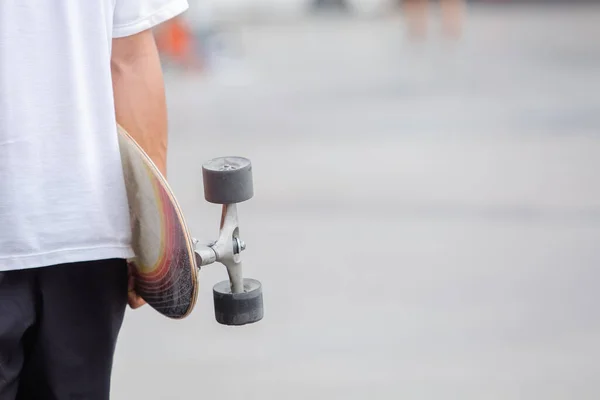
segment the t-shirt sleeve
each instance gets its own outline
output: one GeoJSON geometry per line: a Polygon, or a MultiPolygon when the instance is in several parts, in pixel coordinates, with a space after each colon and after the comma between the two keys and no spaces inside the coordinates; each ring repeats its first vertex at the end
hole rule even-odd
{"type": "Polygon", "coordinates": [[[189,6],[187,0],[116,0],[113,21],[113,38],[129,36],[151,28],[165,21],[170,19],[187,10],[189,6]]]}

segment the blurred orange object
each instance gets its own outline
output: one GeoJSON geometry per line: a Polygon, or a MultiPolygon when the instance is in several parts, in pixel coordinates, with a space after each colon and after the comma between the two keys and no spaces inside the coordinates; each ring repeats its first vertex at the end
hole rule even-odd
{"type": "Polygon", "coordinates": [[[193,32],[181,17],[177,17],[162,24],[155,32],[155,36],[158,49],[161,54],[173,59],[177,62],[189,67],[199,68],[202,64],[196,50],[197,49],[193,32]]]}

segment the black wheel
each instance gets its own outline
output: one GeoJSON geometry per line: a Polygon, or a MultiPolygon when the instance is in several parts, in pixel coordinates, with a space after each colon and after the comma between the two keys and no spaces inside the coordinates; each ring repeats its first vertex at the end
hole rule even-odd
{"type": "Polygon", "coordinates": [[[202,166],[205,198],[208,202],[218,204],[233,204],[243,202],[253,197],[253,190],[252,167],[250,160],[242,157],[222,157],[211,160],[202,166]]]}
{"type": "Polygon", "coordinates": [[[217,322],[224,325],[236,326],[254,323],[260,321],[263,317],[264,313],[263,309],[262,286],[259,281],[252,279],[244,279],[244,293],[231,294],[230,281],[223,281],[215,285],[213,288],[215,315],[217,322]]]}

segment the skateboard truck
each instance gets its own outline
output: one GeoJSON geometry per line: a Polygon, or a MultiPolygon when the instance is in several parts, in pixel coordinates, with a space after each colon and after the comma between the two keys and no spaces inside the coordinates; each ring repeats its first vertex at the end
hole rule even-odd
{"type": "Polygon", "coordinates": [[[227,269],[231,285],[231,289],[232,293],[240,293],[244,292],[241,257],[241,251],[245,250],[246,245],[239,237],[239,232],[237,210],[237,204],[231,204],[227,205],[223,205],[220,230],[220,234],[217,241],[207,246],[201,246],[196,248],[196,253],[200,259],[198,265],[202,266],[218,262],[222,263],[227,269]]]}
{"type": "Polygon", "coordinates": [[[200,245],[195,241],[195,250],[199,267],[217,262],[223,264],[227,269],[229,280],[218,283],[213,288],[213,293],[216,321],[225,325],[243,325],[260,321],[263,317],[262,285],[259,281],[243,277],[241,253],[245,250],[246,246],[239,236],[239,226],[237,208],[237,204],[247,200],[253,197],[252,167],[249,160],[241,157],[223,157],[211,160],[203,165],[203,175],[205,199],[211,203],[222,205],[222,211],[219,238],[213,243],[206,245],[200,245]]]}

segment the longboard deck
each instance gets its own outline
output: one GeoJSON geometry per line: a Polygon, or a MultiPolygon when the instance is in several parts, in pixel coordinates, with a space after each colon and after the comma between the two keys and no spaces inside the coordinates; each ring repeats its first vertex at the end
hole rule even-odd
{"type": "Polygon", "coordinates": [[[168,317],[178,319],[188,316],[194,308],[198,296],[197,265],[192,240],[181,210],[169,185],[156,166],[134,139],[119,125],[118,128],[119,143],[132,225],[132,244],[136,257],[130,262],[135,266],[136,292],[155,310],[168,317]]]}

